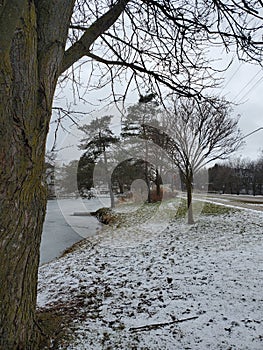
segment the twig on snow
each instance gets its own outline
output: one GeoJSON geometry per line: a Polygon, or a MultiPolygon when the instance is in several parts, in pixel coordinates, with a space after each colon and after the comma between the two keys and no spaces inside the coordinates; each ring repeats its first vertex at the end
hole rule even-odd
{"type": "Polygon", "coordinates": [[[181,323],[186,321],[193,320],[198,318],[198,316],[193,316],[193,317],[181,319],[173,320],[174,321],[160,323],[144,325],[145,326],[133,327],[129,328],[129,331],[137,332],[138,331],[144,331],[154,329],[158,329],[156,328],[163,327],[169,325],[171,325],[177,323],[181,323]]]}

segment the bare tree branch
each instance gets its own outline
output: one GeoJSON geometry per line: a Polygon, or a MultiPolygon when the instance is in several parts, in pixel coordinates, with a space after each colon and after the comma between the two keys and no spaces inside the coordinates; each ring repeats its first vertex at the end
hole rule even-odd
{"type": "Polygon", "coordinates": [[[184,95],[189,97],[197,94],[197,92],[192,91],[192,94],[185,90],[185,93],[178,85],[178,89],[176,86],[178,83],[172,79],[174,78],[172,76],[168,77],[166,76],[151,70],[149,70],[145,67],[142,67],[138,65],[124,61],[120,60],[112,61],[108,60],[91,53],[88,53],[87,56],[92,58],[98,62],[104,63],[108,66],[121,66],[129,68],[135,73],[138,72],[144,73],[154,78],[156,82],[159,82],[166,85],[168,87],[175,91],[176,91],[182,95],[184,95]]]}
{"type": "MultiPolygon", "coordinates": [[[[189,1],[181,0],[166,1],[162,0],[118,1],[110,7],[106,2],[79,0],[70,27],[69,41],[73,44],[66,52],[62,72],[77,60],[86,57],[88,58],[80,64],[89,63],[93,61],[91,74],[95,76],[101,74],[99,81],[99,87],[107,84],[116,85],[110,78],[119,76],[121,80],[125,81],[127,68],[130,68],[129,82],[131,77],[137,86],[142,85],[156,91],[161,91],[163,85],[181,95],[188,96],[204,96],[203,90],[208,87],[214,87],[220,82],[215,80],[215,73],[220,71],[216,62],[212,61],[211,56],[206,56],[211,46],[224,45],[227,52],[234,50],[240,59],[262,63],[262,39],[260,34],[263,28],[262,23],[262,7],[260,1],[256,0],[232,0],[226,3],[220,0],[193,0],[189,1]],[[115,13],[108,22],[109,13],[115,13]]],[[[119,102],[120,98],[116,95],[114,99],[119,102]]]]}
{"type": "Polygon", "coordinates": [[[90,47],[95,41],[98,37],[106,31],[116,22],[117,18],[121,15],[125,8],[129,0],[119,0],[116,4],[111,7],[106,13],[95,21],[85,32],[82,37],[69,48],[65,53],[61,68],[61,74],[82,57],[89,52],[90,47]]]}

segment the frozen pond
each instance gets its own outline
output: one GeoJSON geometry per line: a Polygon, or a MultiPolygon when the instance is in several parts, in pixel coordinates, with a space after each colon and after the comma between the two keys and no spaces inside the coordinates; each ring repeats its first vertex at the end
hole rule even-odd
{"type": "Polygon", "coordinates": [[[101,207],[108,206],[109,202],[108,198],[103,198],[99,199],[94,199],[89,200],[75,199],[68,199],[52,200],[48,201],[46,219],[44,225],[40,253],[40,264],[48,262],[57,257],[68,247],[84,238],[94,235],[101,228],[101,224],[94,217],[83,215],[91,211],[94,211],[101,207]]]}

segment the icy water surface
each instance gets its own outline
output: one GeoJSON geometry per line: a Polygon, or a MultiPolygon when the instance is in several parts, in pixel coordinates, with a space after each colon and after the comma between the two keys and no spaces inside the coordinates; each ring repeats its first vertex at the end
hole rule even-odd
{"type": "Polygon", "coordinates": [[[95,234],[101,227],[96,218],[86,215],[91,211],[97,210],[99,207],[107,206],[108,198],[95,199],[88,200],[76,199],[68,199],[52,200],[48,201],[46,219],[44,225],[40,253],[40,264],[48,262],[59,256],[64,250],[82,239],[95,234]]]}

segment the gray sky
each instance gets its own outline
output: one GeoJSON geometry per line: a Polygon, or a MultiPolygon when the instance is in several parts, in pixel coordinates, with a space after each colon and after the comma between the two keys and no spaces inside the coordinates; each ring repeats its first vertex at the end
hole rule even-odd
{"type": "MultiPolygon", "coordinates": [[[[236,62],[225,72],[221,73],[225,80],[221,87],[218,91],[222,97],[225,96],[228,100],[237,104],[234,108],[234,115],[241,115],[239,125],[242,132],[245,135],[263,126],[263,69],[258,66],[245,63],[236,62]]],[[[66,162],[73,159],[78,159],[82,153],[76,149],[81,136],[76,127],[69,129],[70,121],[65,124],[72,134],[61,131],[59,133],[57,147],[58,149],[66,147],[66,149],[61,153],[59,158],[66,162]]],[[[81,120],[81,124],[89,123],[92,118],[97,116],[110,114],[117,115],[115,108],[99,110],[99,104],[95,102],[97,98],[102,96],[106,93],[102,91],[95,91],[90,93],[86,98],[93,104],[84,104],[77,101],[71,108],[76,111],[91,112],[91,114],[84,116],[81,120]]],[[[260,149],[263,149],[263,129],[258,132],[246,138],[246,145],[240,150],[232,156],[240,156],[255,159],[258,157],[260,149]]],[[[51,127],[48,143],[48,149],[50,149],[53,143],[54,127],[51,127]]],[[[128,97],[127,101],[131,104],[136,103],[138,99],[138,95],[134,94],[128,97]]],[[[120,123],[120,118],[116,117],[112,122],[117,130],[120,123]]],[[[66,94],[70,100],[72,95],[70,85],[66,90],[66,94]]],[[[55,105],[65,105],[65,99],[55,101],[55,105]]]]}
{"type": "MultiPolygon", "coordinates": [[[[240,114],[239,126],[243,134],[246,135],[253,131],[263,126],[263,69],[258,66],[245,63],[237,63],[230,67],[228,71],[224,73],[225,77],[225,82],[221,94],[231,101],[238,104],[234,109],[234,114],[240,114]]],[[[263,129],[245,139],[246,145],[239,151],[235,154],[245,157],[256,159],[260,149],[263,149],[263,129]]]]}

